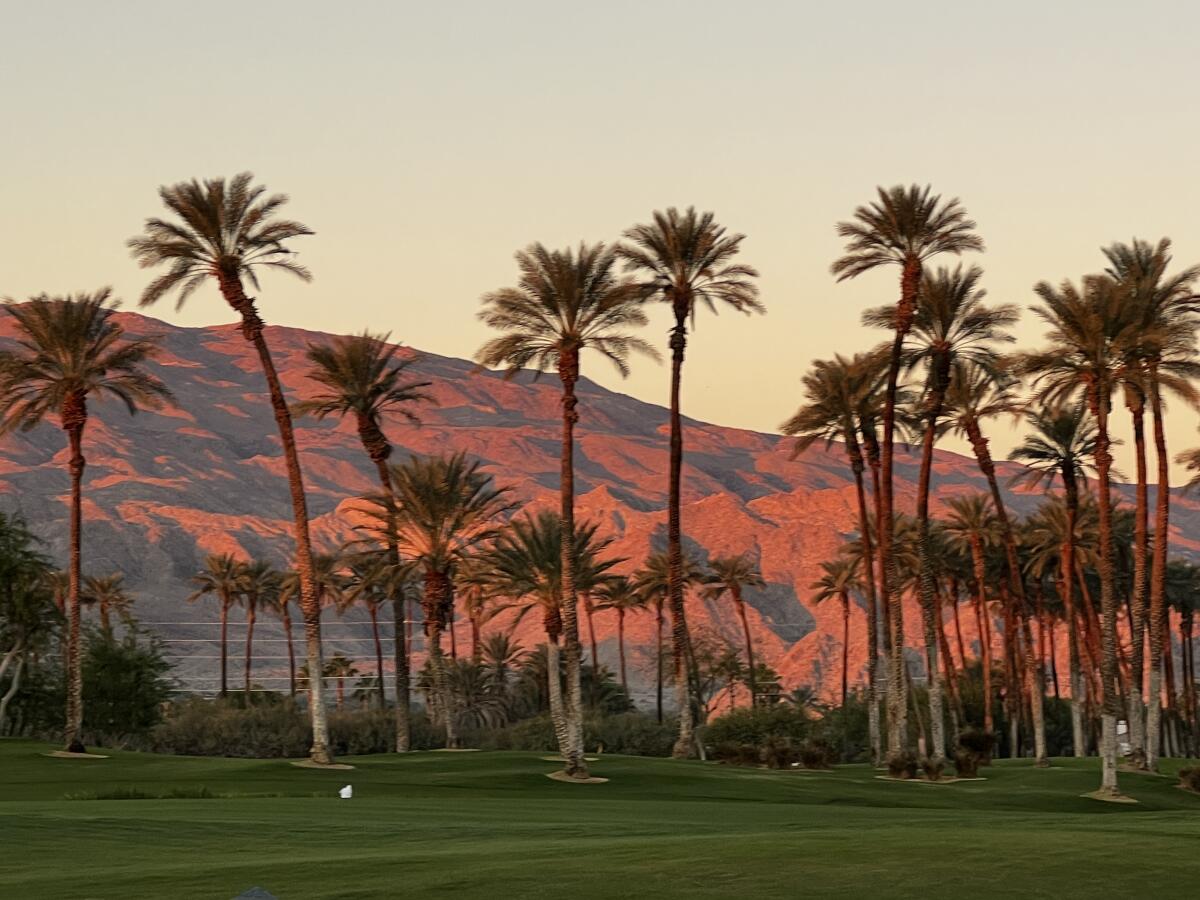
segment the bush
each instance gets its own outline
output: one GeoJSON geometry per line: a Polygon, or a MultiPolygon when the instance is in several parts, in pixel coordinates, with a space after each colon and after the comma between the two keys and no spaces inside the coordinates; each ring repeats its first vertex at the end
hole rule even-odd
{"type": "Polygon", "coordinates": [[[954,762],[957,776],[961,778],[974,778],[978,776],[979,762],[977,755],[973,752],[959,747],[954,752],[954,762]]]}
{"type": "MultiPolygon", "coordinates": [[[[166,718],[144,742],[151,751],[184,755],[265,758],[304,757],[311,747],[311,729],[307,711],[289,698],[266,694],[247,706],[238,698],[211,700],[193,697],[170,704],[166,718]]],[[[335,755],[353,755],[391,752],[394,746],[394,716],[392,710],[369,709],[329,713],[330,746],[335,755]]],[[[412,721],[411,746],[414,750],[428,749],[443,744],[443,739],[424,714],[414,714],[412,721]]]]}
{"type": "Polygon", "coordinates": [[[814,719],[805,711],[791,705],[775,704],[776,705],[737,709],[714,720],[705,728],[704,739],[714,745],[731,742],[751,744],[760,747],[765,747],[770,739],[788,739],[797,743],[818,735],[821,725],[820,720],[814,719]]]}
{"type": "Polygon", "coordinates": [[[817,738],[808,740],[802,743],[799,750],[801,764],[807,769],[830,769],[839,758],[836,750],[825,740],[817,738]]]}
{"type": "Polygon", "coordinates": [[[921,767],[927,780],[936,782],[941,779],[944,769],[945,763],[943,759],[930,757],[927,757],[921,760],[921,767]]]}
{"type": "Polygon", "coordinates": [[[744,742],[730,741],[723,741],[714,745],[711,752],[712,757],[718,761],[729,765],[752,766],[760,765],[760,750],[756,745],[744,742]]]}
{"type": "Polygon", "coordinates": [[[769,768],[778,769],[789,769],[800,763],[801,757],[800,748],[789,739],[772,737],[768,739],[763,747],[760,755],[763,763],[769,768]]]}
{"type": "Polygon", "coordinates": [[[126,746],[147,735],[162,719],[164,709],[174,688],[168,674],[172,667],[162,654],[161,643],[137,629],[132,629],[119,641],[113,635],[94,632],[88,634],[85,656],[82,662],[84,729],[85,742],[108,746],[126,746]]]}
{"type": "Polygon", "coordinates": [[[1200,767],[1187,767],[1179,770],[1180,787],[1200,794],[1200,767]]]}
{"type": "Polygon", "coordinates": [[[910,751],[906,750],[890,755],[887,761],[888,774],[893,778],[908,779],[916,778],[918,773],[918,761],[916,755],[910,751]]]}
{"type": "Polygon", "coordinates": [[[996,735],[976,728],[970,728],[960,732],[954,754],[955,766],[958,777],[969,778],[977,777],[979,768],[985,765],[990,765],[992,754],[996,745],[996,735]]]}

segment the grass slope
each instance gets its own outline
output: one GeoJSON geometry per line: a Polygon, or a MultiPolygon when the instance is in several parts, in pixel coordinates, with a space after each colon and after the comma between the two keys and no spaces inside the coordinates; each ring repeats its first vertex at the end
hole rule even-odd
{"type": "Polygon", "coordinates": [[[868,767],[843,767],[832,773],[779,773],[702,764],[606,756],[593,768],[612,782],[592,787],[558,783],[543,777],[552,766],[531,753],[420,754],[356,758],[351,773],[298,769],[283,761],[205,759],[122,753],[97,761],[47,759],[47,744],[0,740],[0,898],[228,898],[259,885],[281,898],[494,897],[950,897],[970,894],[1026,897],[1115,896],[1195,897],[1200,878],[1200,798],[1175,789],[1173,779],[1123,774],[1122,787],[1140,803],[1123,807],[1080,798],[1099,782],[1096,761],[1060,761],[1049,771],[1009,762],[985,770],[987,781],[939,786],[883,782],[868,767]],[[354,800],[340,801],[334,792],[344,783],[354,784],[354,800]]]}

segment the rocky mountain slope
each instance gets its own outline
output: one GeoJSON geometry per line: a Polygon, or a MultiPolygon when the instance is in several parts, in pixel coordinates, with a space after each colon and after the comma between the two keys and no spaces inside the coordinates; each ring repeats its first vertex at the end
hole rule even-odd
{"type": "MultiPolygon", "coordinates": [[[[164,353],[154,368],[175,392],[180,407],[131,417],[115,404],[96,406],[87,436],[85,570],[94,574],[122,571],[137,597],[138,616],[161,630],[182,658],[192,687],[211,687],[213,645],[191,639],[213,637],[214,608],[185,606],[192,576],[207,552],[266,556],[285,566],[290,547],[290,509],[278,442],[255,356],[234,327],[182,328],[132,313],[118,314],[129,335],[161,334],[164,353]]],[[[841,645],[841,615],[835,604],[815,605],[809,588],[818,566],[855,527],[854,488],[840,448],[815,448],[793,461],[785,438],[688,420],[683,513],[687,544],[700,557],[748,551],[758,557],[768,587],[750,592],[751,624],[760,656],[779,670],[786,685],[816,684],[826,696],[836,691],[841,645]]],[[[420,353],[419,375],[432,382],[437,405],[423,409],[420,428],[398,420],[388,427],[398,456],[462,450],[480,458],[499,483],[510,485],[528,509],[557,503],[559,406],[555,379],[507,381],[461,360],[420,353]]],[[[579,517],[598,521],[628,570],[665,543],[666,409],[583,382],[578,457],[579,517]]],[[[57,558],[66,559],[66,443],[57,427],[48,426],[0,439],[0,509],[24,513],[57,558]]],[[[351,499],[376,487],[352,424],[304,420],[297,429],[317,543],[331,549],[353,535],[345,514],[351,499]]],[[[323,334],[275,326],[267,330],[284,383],[294,399],[310,394],[304,354],[307,343],[328,340],[323,334]]],[[[972,459],[940,451],[936,465],[937,498],[982,488],[972,459]]],[[[731,609],[692,596],[688,606],[693,626],[740,644],[740,628],[731,609]]],[[[644,686],[652,676],[654,625],[651,615],[629,620],[630,664],[644,686]]],[[[333,611],[327,613],[332,650],[360,656],[360,668],[369,668],[363,628],[339,624],[333,611]]],[[[1174,517],[1177,546],[1194,549],[1200,526],[1197,504],[1181,499],[1174,517]]],[[[603,663],[616,667],[615,615],[599,613],[594,621],[603,663]]],[[[866,647],[861,611],[856,610],[850,645],[851,672],[862,675],[866,647]]],[[[278,634],[262,632],[260,676],[278,677],[278,634]]],[[[899,456],[901,505],[912,497],[916,458],[899,456]]],[[[517,631],[526,647],[538,643],[538,623],[528,616],[517,631]]],[[[1019,509],[1036,504],[1038,496],[1020,493],[1012,498],[1019,509]]],[[[0,344],[12,338],[11,322],[0,319],[0,344]]],[[[468,630],[459,623],[459,647],[466,645],[468,630]]],[[[909,634],[918,635],[915,608],[909,634]]]]}

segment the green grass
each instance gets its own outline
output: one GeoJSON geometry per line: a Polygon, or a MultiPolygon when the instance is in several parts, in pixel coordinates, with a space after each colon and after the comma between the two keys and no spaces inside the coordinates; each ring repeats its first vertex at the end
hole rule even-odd
{"type": "Polygon", "coordinates": [[[1195,897],[1200,877],[1200,798],[1174,788],[1175,779],[1122,774],[1122,788],[1140,804],[1120,807],[1079,797],[1098,786],[1097,763],[1058,760],[1050,771],[1007,761],[984,771],[988,780],[936,786],[879,781],[866,766],[843,767],[830,774],[779,773],[703,764],[606,756],[592,767],[611,783],[593,786],[561,784],[543,777],[553,766],[525,752],[358,757],[351,772],[298,769],[283,761],[206,759],[119,753],[98,762],[46,758],[47,745],[0,740],[0,898],[230,898],[257,884],[286,900],[303,898],[458,897],[799,897],[1112,896],[1195,897]],[[340,801],[334,792],[344,783],[354,784],[354,800],[340,801]]]}

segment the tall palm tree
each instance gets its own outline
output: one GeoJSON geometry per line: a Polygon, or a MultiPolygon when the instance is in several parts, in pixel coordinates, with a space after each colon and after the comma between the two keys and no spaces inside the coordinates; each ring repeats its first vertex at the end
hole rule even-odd
{"type": "Polygon", "coordinates": [[[186,600],[192,602],[211,594],[217,598],[219,605],[220,696],[224,698],[228,694],[227,659],[227,637],[229,612],[237,604],[242,585],[243,563],[230,553],[206,555],[203,569],[191,579],[196,589],[186,600]]]}
{"type": "MultiPolygon", "coordinates": [[[[330,416],[353,416],[362,446],[376,468],[381,490],[385,495],[392,493],[388,464],[393,448],[384,431],[386,417],[398,415],[417,425],[419,421],[412,409],[415,404],[432,401],[431,396],[424,391],[432,383],[409,379],[408,370],[417,360],[399,356],[400,346],[388,344],[388,335],[363,334],[336,338],[332,343],[324,345],[310,344],[306,354],[310,364],[308,376],[321,386],[317,394],[308,400],[295,405],[294,410],[299,415],[311,414],[320,419],[330,416]]],[[[408,752],[411,742],[410,668],[405,637],[407,632],[404,592],[397,590],[390,598],[393,616],[395,683],[397,701],[395,711],[395,752],[408,752]]],[[[386,551],[393,569],[399,569],[401,561],[393,529],[386,534],[386,551]]],[[[384,696],[382,669],[380,665],[379,676],[381,702],[384,696]]],[[[371,606],[372,616],[377,615],[377,608],[371,606]]]]}
{"type": "Polygon", "coordinates": [[[1049,326],[1047,349],[1022,355],[1019,368],[1031,376],[1037,402],[1052,408],[1067,405],[1081,394],[1096,425],[1094,456],[1097,475],[1099,517],[1102,648],[1101,673],[1103,698],[1101,754],[1103,762],[1101,792],[1119,795],[1117,772],[1117,719],[1121,711],[1118,681],[1117,620],[1118,612],[1114,583],[1114,569],[1109,418],[1112,394],[1120,382],[1130,343],[1136,339],[1138,329],[1128,303],[1128,290],[1109,276],[1087,276],[1079,286],[1065,281],[1057,288],[1043,281],[1034,287],[1041,303],[1033,309],[1049,326]]]}
{"type": "Polygon", "coordinates": [[[680,405],[681,380],[689,319],[694,323],[700,305],[715,313],[719,304],[747,314],[766,310],[758,299],[755,268],[734,262],[745,236],[738,234],[729,235],[710,212],[698,213],[690,206],[683,214],[673,207],[653,214],[652,223],[636,225],[624,233],[629,243],[617,248],[628,270],[642,275],[647,299],[668,304],[674,321],[669,342],[672,359],[670,398],[670,446],[667,549],[669,579],[667,601],[672,613],[672,645],[680,732],[672,754],[678,758],[693,755],[694,721],[689,693],[689,679],[684,677],[690,645],[685,616],[681,511],[681,488],[683,441],[680,405]]]}
{"type": "MultiPolygon", "coordinates": [[[[632,577],[636,589],[649,599],[655,608],[656,628],[656,714],[659,723],[663,721],[664,647],[663,636],[664,608],[668,603],[671,579],[671,566],[668,553],[659,551],[648,556],[642,567],[632,577]]],[[[702,584],[707,574],[701,563],[689,554],[683,558],[680,574],[685,591],[690,586],[702,584]]],[[[686,649],[690,658],[690,641],[686,649]]],[[[686,674],[675,678],[690,676],[686,674]]]]}
{"type": "Polygon", "coordinates": [[[468,461],[464,453],[428,458],[412,458],[403,464],[389,466],[390,492],[367,497],[372,522],[363,526],[386,546],[390,529],[394,528],[399,551],[415,562],[423,577],[422,601],[428,657],[447,732],[447,746],[458,747],[459,739],[455,723],[441,646],[441,634],[453,609],[455,568],[476,549],[497,535],[497,520],[511,509],[508,487],[496,487],[491,476],[480,471],[480,461],[468,461]]]}
{"type": "MultiPolygon", "coordinates": [[[[844,556],[838,557],[821,563],[822,576],[810,585],[810,589],[816,592],[813,600],[818,603],[837,598],[841,604],[843,619],[841,681],[841,707],[845,709],[848,696],[848,654],[850,619],[850,594],[862,592],[864,585],[864,579],[859,569],[857,560],[844,556]]],[[[930,683],[936,680],[936,671],[931,671],[930,683]]]]}
{"type": "Polygon", "coordinates": [[[628,332],[648,321],[640,305],[643,289],[633,281],[618,277],[616,252],[600,244],[555,252],[537,243],[516,254],[520,274],[519,285],[485,294],[480,319],[503,334],[481,346],[475,357],[482,366],[505,367],[510,378],[529,366],[538,374],[552,368],[559,377],[562,390],[562,442],[560,460],[560,488],[562,604],[567,682],[564,710],[572,737],[567,755],[567,774],[588,777],[583,755],[583,704],[581,690],[581,651],[577,609],[578,587],[573,565],[575,523],[574,430],[579,418],[576,388],[581,372],[581,354],[592,349],[613,363],[620,375],[627,376],[629,355],[636,352],[655,355],[648,344],[628,332]]]}
{"type": "Polygon", "coordinates": [[[252,685],[253,648],[255,627],[259,610],[271,608],[275,605],[275,599],[281,591],[281,575],[265,560],[256,559],[248,562],[239,562],[239,597],[246,615],[246,627],[244,661],[244,698],[249,704],[252,685]]]}
{"type": "MultiPolygon", "coordinates": [[[[1165,596],[1169,538],[1170,483],[1164,420],[1163,393],[1175,393],[1195,409],[1200,403],[1200,394],[1191,382],[1200,375],[1196,333],[1200,323],[1194,284],[1200,277],[1200,265],[1171,274],[1167,272],[1172,260],[1170,240],[1164,238],[1155,245],[1136,239],[1130,244],[1116,243],[1102,250],[1109,264],[1107,274],[1122,286],[1136,318],[1136,339],[1129,341],[1125,380],[1136,397],[1135,439],[1142,439],[1141,416],[1148,395],[1152,415],[1157,467],[1157,482],[1153,555],[1151,564],[1149,610],[1150,676],[1144,733],[1142,726],[1142,603],[1135,603],[1132,667],[1129,696],[1134,738],[1144,738],[1147,768],[1156,771],[1161,731],[1161,695],[1164,655],[1168,635],[1165,596]]],[[[1141,572],[1135,572],[1134,601],[1144,593],[1148,508],[1144,439],[1138,449],[1138,533],[1135,539],[1135,567],[1140,556],[1141,572]]]]}
{"type": "Polygon", "coordinates": [[[105,635],[112,635],[112,618],[114,614],[128,625],[132,620],[131,610],[133,599],[125,587],[123,574],[116,573],[105,576],[87,576],[84,580],[80,601],[89,608],[94,607],[98,612],[101,629],[105,635]]]}
{"type": "Polygon", "coordinates": [[[877,403],[881,369],[878,354],[859,354],[849,360],[839,355],[830,361],[817,361],[803,379],[805,403],[781,428],[784,434],[797,436],[794,457],[819,440],[843,442],[855,483],[859,522],[860,546],[863,553],[864,584],[867,604],[868,657],[868,726],[872,760],[877,763],[881,757],[879,721],[879,605],[876,588],[874,543],[866,499],[864,480],[865,462],[858,435],[873,435],[873,419],[877,403]]]}
{"type": "MultiPolygon", "coordinates": [[[[922,276],[915,316],[901,353],[908,367],[924,369],[924,388],[920,416],[923,421],[922,449],[917,489],[917,547],[919,558],[919,594],[927,658],[932,746],[929,754],[937,760],[945,756],[944,714],[938,662],[937,618],[940,614],[931,555],[929,503],[934,450],[955,363],[964,363],[995,369],[997,362],[997,345],[1014,340],[1007,330],[1015,323],[1018,314],[1013,306],[990,306],[985,304],[986,292],[979,285],[983,270],[974,265],[964,270],[961,265],[952,270],[944,267],[922,276]]],[[[893,327],[896,316],[890,307],[866,312],[863,322],[879,327],[893,327]]]]}
{"type": "Polygon", "coordinates": [[[50,416],[56,416],[68,442],[70,487],[70,550],[67,604],[67,690],[65,744],[69,752],[85,752],[82,740],[82,689],[80,623],[80,600],[82,589],[82,479],[86,462],[83,450],[89,398],[120,400],[132,416],[140,407],[159,408],[172,398],[165,384],[145,370],[145,364],[156,356],[159,347],[154,340],[123,340],[124,328],[114,319],[109,288],[60,298],[40,295],[21,305],[9,302],[6,308],[16,324],[17,348],[0,352],[0,396],[4,397],[0,415],[0,433],[31,430],[50,416]]]}
{"type": "Polygon", "coordinates": [[[598,599],[597,610],[614,610],[617,615],[617,625],[619,668],[622,688],[628,692],[628,685],[625,646],[625,627],[626,617],[631,613],[644,612],[650,603],[650,598],[638,590],[629,576],[620,575],[606,577],[597,589],[596,594],[598,599]]]}
{"type": "MultiPolygon", "coordinates": [[[[306,225],[277,216],[287,201],[285,194],[266,195],[264,186],[254,185],[251,173],[242,173],[230,179],[193,180],[161,187],[158,194],[172,216],[145,220],[144,233],[127,241],[134,257],[143,268],[166,266],[167,270],[154,279],[143,292],[139,305],[147,306],[174,292],[180,306],[207,281],[215,281],[225,302],[240,316],[242,336],[255,347],[267,384],[268,394],[281,440],[293,511],[296,567],[300,575],[299,603],[305,623],[306,653],[310,672],[323,672],[319,605],[312,573],[312,551],[307,503],[291,417],[264,332],[265,325],[245,287],[247,282],[257,291],[260,270],[284,270],[308,282],[311,273],[295,260],[287,242],[313,233],[306,225]]],[[[309,757],[318,764],[332,763],[325,712],[324,689],[320,678],[314,680],[310,689],[313,742],[309,757]]]]}
{"type": "Polygon", "coordinates": [[[705,599],[716,602],[728,594],[737,609],[742,626],[746,650],[752,706],[757,704],[758,696],[755,675],[756,662],[754,656],[753,643],[748,621],[744,596],[744,589],[766,587],[758,563],[745,554],[712,558],[709,562],[709,573],[705,580],[706,587],[704,593],[705,599]]]}
{"type": "Polygon", "coordinates": [[[895,312],[894,331],[884,397],[880,513],[878,517],[878,539],[881,573],[881,593],[890,613],[889,632],[891,656],[889,667],[889,755],[901,753],[906,729],[907,705],[902,608],[891,585],[896,572],[891,550],[894,531],[894,501],[893,468],[897,392],[903,345],[915,317],[924,263],[940,254],[983,250],[983,241],[974,233],[975,227],[956,198],[944,202],[928,186],[877,188],[877,201],[856,209],[853,221],[838,223],[838,235],[846,240],[845,254],[830,266],[839,281],[854,278],[885,265],[901,267],[900,296],[895,312]]]}

